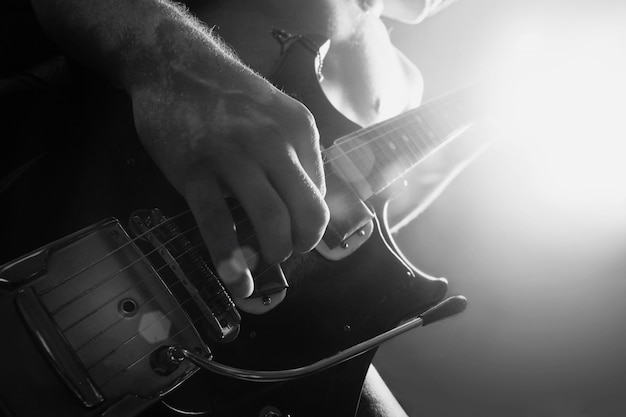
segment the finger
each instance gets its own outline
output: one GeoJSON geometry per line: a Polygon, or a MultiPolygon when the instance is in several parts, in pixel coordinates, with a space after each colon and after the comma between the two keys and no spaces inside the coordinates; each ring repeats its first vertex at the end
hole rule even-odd
{"type": "Polygon", "coordinates": [[[268,179],[266,174],[260,169],[248,166],[235,168],[237,175],[232,175],[225,179],[228,186],[243,207],[252,224],[255,233],[261,248],[264,259],[269,263],[275,263],[283,261],[291,255],[293,248],[291,240],[291,226],[290,215],[286,206],[268,179]]]}
{"type": "Polygon", "coordinates": [[[323,197],[326,193],[326,188],[323,162],[320,145],[319,134],[313,116],[309,113],[309,130],[301,135],[301,140],[294,141],[294,145],[299,163],[320,192],[323,197]]]}
{"type": "Polygon", "coordinates": [[[282,199],[286,205],[290,216],[291,235],[294,251],[305,252],[314,248],[322,237],[329,220],[329,212],[322,193],[300,163],[293,150],[289,163],[283,163],[280,172],[273,171],[270,178],[282,199]]]}
{"type": "Polygon", "coordinates": [[[186,189],[186,199],[195,218],[217,273],[231,294],[235,298],[247,297],[253,292],[254,286],[251,273],[248,267],[243,253],[239,247],[236,236],[233,219],[227,204],[222,195],[221,187],[211,177],[189,183],[186,189]]]}

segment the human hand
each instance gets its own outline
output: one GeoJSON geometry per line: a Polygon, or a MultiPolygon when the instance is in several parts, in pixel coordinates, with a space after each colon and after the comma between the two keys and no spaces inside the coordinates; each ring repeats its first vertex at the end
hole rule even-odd
{"type": "Polygon", "coordinates": [[[282,93],[235,58],[224,44],[176,4],[166,1],[141,1],[105,0],[94,2],[75,0],[32,0],[33,6],[42,25],[53,39],[80,62],[95,69],[112,83],[124,89],[132,99],[136,130],[144,146],[168,179],[186,200],[197,222],[218,273],[237,302],[253,292],[253,282],[235,235],[233,219],[224,198],[226,193],[238,199],[249,217],[266,261],[273,263],[286,259],[294,250],[302,252],[312,249],[321,238],[329,218],[328,210],[324,202],[325,186],[317,130],[312,116],[302,104],[282,93]]]}
{"type": "Polygon", "coordinates": [[[321,238],[330,216],[324,200],[325,184],[317,130],[312,115],[301,103],[282,93],[252,72],[243,70],[229,75],[228,88],[221,88],[196,73],[180,72],[161,83],[147,83],[131,91],[136,128],[145,147],[169,180],[186,200],[192,211],[218,273],[236,302],[250,295],[253,290],[252,277],[236,238],[233,219],[225,200],[226,193],[240,201],[251,221],[265,260],[272,264],[290,257],[292,251],[305,252],[314,248],[321,238]]]}

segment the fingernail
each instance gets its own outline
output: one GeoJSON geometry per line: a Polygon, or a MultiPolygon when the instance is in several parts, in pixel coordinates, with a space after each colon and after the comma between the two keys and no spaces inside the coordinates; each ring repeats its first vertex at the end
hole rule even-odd
{"type": "Polygon", "coordinates": [[[233,284],[240,280],[249,278],[251,280],[252,278],[251,273],[248,267],[243,253],[240,248],[235,249],[230,257],[220,262],[217,268],[218,274],[225,284],[233,284]]]}

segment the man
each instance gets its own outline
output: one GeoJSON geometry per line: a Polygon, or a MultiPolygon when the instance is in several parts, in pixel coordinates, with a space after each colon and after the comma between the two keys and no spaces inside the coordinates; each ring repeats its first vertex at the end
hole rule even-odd
{"type": "MultiPolygon", "coordinates": [[[[32,0],[33,8],[46,33],[69,55],[102,74],[131,97],[136,129],[143,144],[162,171],[189,204],[220,275],[241,309],[246,309],[245,299],[254,290],[251,275],[236,241],[232,219],[223,195],[233,195],[240,201],[251,220],[265,259],[272,264],[288,258],[293,251],[306,252],[318,245],[330,216],[324,200],[325,186],[317,126],[306,107],[265,81],[277,68],[287,42],[294,37],[319,35],[331,41],[320,74],[322,88],[332,104],[351,120],[365,127],[419,105],[422,93],[422,80],[418,69],[391,44],[382,16],[416,24],[448,3],[444,0],[251,0],[189,2],[190,7],[206,27],[171,2],[152,0],[128,1],[32,0]]],[[[367,378],[360,413],[398,416],[404,413],[373,368],[367,378]]]]}
{"type": "Polygon", "coordinates": [[[270,262],[284,261],[293,251],[307,252],[319,242],[328,220],[328,210],[323,199],[325,186],[316,127],[311,114],[297,101],[279,91],[261,76],[270,76],[280,58],[281,41],[271,36],[272,29],[295,35],[317,34],[329,38],[332,45],[324,61],[322,86],[333,104],[355,122],[367,126],[420,104],[422,82],[419,72],[391,43],[381,15],[416,23],[443,5],[443,1],[376,0],[254,1],[193,2],[194,12],[213,29],[212,33],[171,3],[149,0],[130,2],[111,0],[90,3],[68,0],[56,2],[33,0],[33,7],[44,29],[62,48],[81,62],[95,69],[126,91],[132,100],[136,127],[143,143],[168,178],[187,201],[200,225],[213,259],[222,264],[220,274],[235,298],[242,299],[252,292],[252,281],[236,243],[230,215],[222,197],[226,191],[239,199],[254,224],[265,259],[270,262]]]}

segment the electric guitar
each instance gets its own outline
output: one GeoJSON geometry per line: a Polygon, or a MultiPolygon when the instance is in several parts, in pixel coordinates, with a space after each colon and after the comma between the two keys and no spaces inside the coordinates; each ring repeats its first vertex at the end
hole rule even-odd
{"type": "MultiPolygon", "coordinates": [[[[257,256],[253,270],[257,290],[252,301],[272,309],[262,316],[239,313],[218,279],[187,207],[136,141],[128,100],[117,94],[82,108],[74,135],[91,139],[71,142],[71,148],[49,150],[4,184],[0,220],[4,250],[0,263],[0,332],[5,336],[0,344],[0,404],[8,416],[104,416],[165,415],[165,409],[200,410],[214,416],[289,416],[353,415],[374,349],[338,365],[295,380],[260,383],[200,370],[194,362],[175,357],[170,349],[179,348],[230,367],[254,371],[293,369],[320,361],[393,328],[407,318],[417,316],[443,299],[447,289],[446,281],[421,274],[396,250],[386,225],[387,190],[409,170],[470,124],[471,102],[464,94],[451,95],[363,130],[333,109],[321,90],[315,69],[316,54],[305,39],[291,45],[273,82],[306,104],[318,120],[323,146],[331,221],[320,247],[306,254],[296,255],[280,265],[266,265],[257,256]]],[[[242,209],[232,204],[241,244],[254,254],[254,239],[242,209]]]]}

